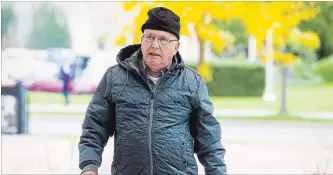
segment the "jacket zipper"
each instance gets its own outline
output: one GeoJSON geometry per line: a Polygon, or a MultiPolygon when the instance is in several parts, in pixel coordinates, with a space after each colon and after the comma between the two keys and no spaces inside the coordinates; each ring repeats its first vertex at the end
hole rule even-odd
{"type": "Polygon", "coordinates": [[[148,136],[148,140],[150,159],[150,175],[153,175],[154,173],[153,157],[152,152],[152,128],[154,109],[155,94],[157,87],[159,83],[162,79],[167,73],[166,71],[166,73],[162,75],[160,79],[158,80],[151,93],[150,108],[149,115],[148,136]]]}
{"type": "Polygon", "coordinates": [[[168,72],[167,72],[161,76],[161,77],[157,82],[153,89],[151,87],[149,84],[143,77],[139,72],[137,72],[139,75],[144,81],[148,86],[151,92],[150,104],[149,108],[149,116],[148,133],[148,147],[150,158],[150,175],[153,175],[154,169],[153,161],[152,150],[152,128],[153,118],[154,108],[155,92],[157,88],[158,84],[162,79],[168,72]]]}
{"type": "Polygon", "coordinates": [[[153,163],[152,148],[152,126],[153,120],[154,104],[154,92],[152,92],[150,103],[149,119],[148,132],[148,146],[150,158],[150,175],[153,175],[153,171],[154,171],[153,167],[153,163]]]}

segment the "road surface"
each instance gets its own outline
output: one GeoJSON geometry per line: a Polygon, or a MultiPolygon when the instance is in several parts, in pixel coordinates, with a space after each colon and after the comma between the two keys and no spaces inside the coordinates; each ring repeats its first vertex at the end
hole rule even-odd
{"type": "MultiPolygon", "coordinates": [[[[227,151],[225,159],[228,166],[228,174],[311,174],[316,173],[318,164],[320,173],[327,169],[325,174],[333,174],[333,125],[304,123],[261,122],[239,121],[220,121],[222,126],[223,144],[227,151]]],[[[30,134],[26,136],[17,136],[3,135],[2,140],[2,170],[4,174],[16,173],[17,174],[41,174],[50,173],[54,174],[73,173],[80,173],[78,166],[78,160],[77,141],[68,136],[77,136],[81,134],[81,126],[82,120],[76,119],[46,119],[31,118],[29,125],[30,129],[30,134]]],[[[105,149],[103,156],[103,162],[99,170],[99,174],[110,174],[110,165],[112,160],[113,146],[113,139],[111,138],[105,149]]],[[[203,174],[203,168],[199,165],[199,173],[203,174]]]]}

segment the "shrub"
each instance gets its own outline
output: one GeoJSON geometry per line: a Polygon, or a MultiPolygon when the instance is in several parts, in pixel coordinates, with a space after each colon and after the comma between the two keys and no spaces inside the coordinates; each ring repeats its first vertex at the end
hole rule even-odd
{"type": "MultiPolygon", "coordinates": [[[[207,83],[208,88],[210,96],[260,96],[263,94],[265,83],[265,69],[263,64],[259,63],[251,63],[247,61],[229,61],[231,62],[226,62],[210,65],[213,70],[213,81],[207,83]]],[[[191,65],[189,66],[195,69],[195,66],[191,65]]]]}
{"type": "Polygon", "coordinates": [[[327,58],[321,59],[318,63],[314,65],[314,70],[325,82],[332,83],[333,81],[333,57],[329,58],[327,58]]]}

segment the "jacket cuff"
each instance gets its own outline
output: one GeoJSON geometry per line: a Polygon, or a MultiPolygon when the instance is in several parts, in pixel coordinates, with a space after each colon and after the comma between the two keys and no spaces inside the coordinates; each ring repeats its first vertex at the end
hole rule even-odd
{"type": "Polygon", "coordinates": [[[217,170],[207,172],[209,171],[205,171],[205,174],[208,175],[227,175],[226,171],[224,170],[219,169],[217,170]]]}
{"type": "Polygon", "coordinates": [[[96,173],[97,175],[98,173],[98,166],[94,164],[87,164],[89,165],[84,166],[82,170],[81,174],[86,171],[92,171],[96,173]]]}

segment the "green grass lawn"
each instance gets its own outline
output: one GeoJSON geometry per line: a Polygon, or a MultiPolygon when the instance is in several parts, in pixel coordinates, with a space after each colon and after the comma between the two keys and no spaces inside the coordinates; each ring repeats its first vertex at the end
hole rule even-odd
{"type": "MultiPolygon", "coordinates": [[[[333,111],[333,85],[332,84],[328,85],[322,85],[300,86],[292,86],[288,87],[287,94],[287,107],[288,111],[293,113],[295,112],[318,111],[316,112],[333,111]]],[[[258,109],[279,111],[280,105],[281,90],[277,88],[276,92],[277,96],[277,100],[273,102],[267,102],[263,101],[261,97],[211,97],[212,103],[213,101],[215,109],[258,109]]],[[[33,92],[28,92],[29,104],[63,104],[64,100],[63,96],[59,93],[33,92]]],[[[71,103],[74,104],[88,104],[92,97],[92,95],[70,95],[71,103]]]]}
{"type": "MultiPolygon", "coordinates": [[[[333,85],[312,85],[310,86],[292,86],[288,87],[287,92],[287,108],[289,112],[301,112],[314,111],[318,112],[333,111],[333,85]]],[[[211,97],[216,109],[224,108],[229,109],[261,109],[279,111],[281,102],[281,89],[277,89],[276,92],[277,100],[273,102],[267,102],[263,101],[261,97],[211,97]]]]}
{"type": "MultiPolygon", "coordinates": [[[[312,111],[313,112],[318,112],[333,111],[333,84],[328,85],[295,86],[288,87],[287,96],[287,104],[288,112],[292,113],[312,111]]],[[[277,100],[274,102],[264,102],[261,97],[210,97],[216,109],[253,109],[272,110],[278,113],[280,105],[280,99],[281,89],[276,89],[277,100]]],[[[327,119],[306,119],[295,116],[281,116],[278,115],[272,116],[261,117],[255,116],[239,117],[217,116],[218,119],[225,120],[240,120],[263,121],[295,122],[309,122],[333,124],[333,120],[327,119]]],[[[32,92],[28,92],[28,99],[30,104],[64,104],[64,99],[61,93],[32,92]]],[[[54,117],[68,117],[72,118],[79,117],[84,117],[85,113],[76,112],[72,113],[62,112],[54,112],[50,113],[33,113],[33,116],[40,116],[53,118],[54,117]]],[[[90,102],[92,95],[70,95],[71,103],[74,104],[81,104],[86,105],[90,102]]]]}
{"type": "MultiPolygon", "coordinates": [[[[64,104],[65,100],[62,94],[60,93],[39,92],[28,92],[28,103],[31,104],[64,104]]],[[[75,94],[71,95],[70,96],[70,100],[72,104],[83,104],[87,105],[90,101],[92,97],[93,96],[89,94],[73,95],[75,94]]]]}

